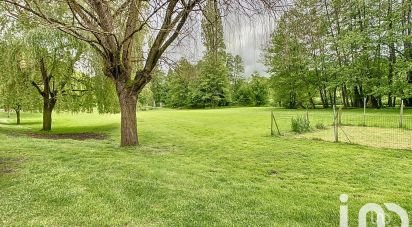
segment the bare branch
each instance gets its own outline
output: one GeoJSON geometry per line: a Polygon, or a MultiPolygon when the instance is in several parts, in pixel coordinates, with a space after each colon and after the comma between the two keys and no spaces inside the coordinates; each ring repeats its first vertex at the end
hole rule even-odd
{"type": "Polygon", "coordinates": [[[45,94],[44,93],[39,86],[35,81],[32,81],[31,83],[36,89],[39,93],[40,95],[44,97],[45,94]]]}

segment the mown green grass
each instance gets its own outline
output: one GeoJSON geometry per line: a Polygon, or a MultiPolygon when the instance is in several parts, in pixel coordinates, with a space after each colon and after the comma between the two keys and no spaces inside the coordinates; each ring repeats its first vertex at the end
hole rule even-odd
{"type": "MultiPolygon", "coordinates": [[[[394,202],[412,213],[412,171],[412,152],[392,150],[290,138],[270,136],[270,108],[237,108],[216,110],[158,110],[138,113],[141,146],[137,148],[119,148],[119,115],[73,114],[54,114],[54,133],[98,132],[108,134],[110,139],[103,141],[46,140],[27,137],[21,132],[38,132],[41,124],[41,114],[23,114],[23,126],[15,126],[5,113],[0,113],[0,225],[35,226],[161,226],[170,225],[209,226],[339,226],[339,194],[349,194],[350,226],[357,226],[357,213],[361,206],[369,202],[379,203],[394,202]]],[[[282,132],[290,131],[290,117],[305,113],[301,111],[276,110],[276,116],[282,132]]],[[[330,110],[320,110],[311,114],[315,120],[329,122],[331,117],[330,110]]]]}

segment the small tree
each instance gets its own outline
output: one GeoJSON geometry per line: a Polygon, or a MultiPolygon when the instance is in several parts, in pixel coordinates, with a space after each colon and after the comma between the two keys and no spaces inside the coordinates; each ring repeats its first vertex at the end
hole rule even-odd
{"type": "Polygon", "coordinates": [[[195,86],[198,82],[199,75],[197,67],[189,62],[187,59],[181,59],[177,64],[174,70],[170,70],[167,77],[167,100],[168,104],[172,107],[185,107],[190,106],[194,103],[198,103],[194,98],[195,86]]]}
{"type": "Polygon", "coordinates": [[[16,114],[16,122],[19,126],[21,122],[21,111],[23,110],[27,111],[36,109],[39,103],[34,97],[35,93],[29,82],[29,74],[24,70],[26,63],[22,59],[22,50],[25,48],[20,39],[11,39],[7,34],[7,41],[1,42],[0,55],[3,60],[0,63],[0,68],[3,68],[0,72],[0,88],[2,91],[2,104],[9,109],[13,109],[16,114]]]}
{"type": "Polygon", "coordinates": [[[235,103],[244,106],[249,106],[253,105],[254,102],[253,97],[253,92],[247,81],[240,81],[238,84],[238,88],[234,94],[233,98],[235,103]]]}
{"type": "Polygon", "coordinates": [[[154,106],[159,106],[165,103],[167,98],[167,78],[164,72],[160,70],[156,70],[154,73],[153,79],[152,79],[150,87],[153,95],[154,103],[155,101],[154,106]]]}
{"type": "Polygon", "coordinates": [[[230,93],[227,68],[222,59],[217,61],[208,55],[205,60],[199,63],[199,70],[200,76],[199,81],[195,88],[195,92],[193,92],[192,99],[197,102],[193,102],[200,107],[210,107],[225,106],[229,104],[231,100],[230,93]]]}
{"type": "MultiPolygon", "coordinates": [[[[75,75],[75,65],[80,59],[84,51],[84,45],[77,40],[60,32],[38,29],[31,29],[25,34],[26,50],[26,61],[31,65],[32,79],[31,83],[36,89],[43,100],[43,125],[42,130],[49,131],[52,129],[52,113],[60,96],[64,95],[75,90],[71,88],[73,81],[79,82],[82,74],[75,75]]],[[[81,92],[83,90],[77,90],[81,92]]]]}
{"type": "Polygon", "coordinates": [[[255,106],[262,106],[267,104],[268,102],[269,96],[269,92],[268,79],[259,75],[256,71],[252,76],[252,78],[249,84],[253,96],[252,97],[253,102],[255,106]]]}

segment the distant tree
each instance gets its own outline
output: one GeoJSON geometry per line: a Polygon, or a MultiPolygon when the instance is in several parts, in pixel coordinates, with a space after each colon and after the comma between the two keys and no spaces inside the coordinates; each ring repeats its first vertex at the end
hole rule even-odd
{"type": "Polygon", "coordinates": [[[21,111],[26,111],[37,110],[39,103],[35,98],[35,91],[30,82],[29,74],[24,69],[26,64],[22,58],[22,50],[25,48],[20,39],[13,39],[7,36],[7,41],[0,42],[0,55],[2,59],[0,62],[0,68],[2,69],[0,72],[0,88],[2,96],[1,103],[4,106],[8,109],[13,109],[16,114],[16,122],[18,126],[21,122],[21,111]]]}
{"type": "Polygon", "coordinates": [[[154,102],[154,98],[153,93],[151,88],[151,84],[148,84],[142,91],[139,96],[138,103],[143,107],[148,106],[152,106],[154,102]]]}
{"type": "Polygon", "coordinates": [[[233,100],[235,104],[243,106],[250,106],[254,105],[253,95],[254,96],[252,89],[250,85],[247,81],[239,81],[238,86],[238,88],[234,94],[233,100]]]}
{"type": "Polygon", "coordinates": [[[374,0],[366,1],[316,0],[298,0],[282,16],[268,46],[265,50],[265,63],[268,67],[271,75],[277,100],[289,107],[306,106],[315,106],[313,100],[315,96],[319,97],[324,107],[339,103],[346,107],[362,107],[365,97],[369,106],[380,109],[385,104],[391,108],[395,105],[397,97],[406,100],[407,105],[412,96],[409,92],[412,85],[411,68],[407,69],[412,61],[411,27],[412,1],[374,0]]]}
{"type": "Polygon", "coordinates": [[[230,96],[230,92],[227,68],[223,60],[216,61],[213,57],[206,57],[203,61],[199,62],[199,69],[200,77],[197,84],[193,87],[192,92],[192,106],[203,107],[210,107],[225,106],[229,104],[231,100],[230,96]]]}
{"type": "Polygon", "coordinates": [[[213,107],[227,105],[230,103],[229,75],[227,64],[223,31],[223,25],[217,1],[207,0],[205,7],[202,23],[202,33],[203,43],[206,49],[203,60],[199,63],[200,81],[198,85],[197,91],[193,92],[193,97],[195,105],[206,107],[206,106],[213,107]]]}
{"type": "Polygon", "coordinates": [[[285,15],[279,22],[277,33],[273,34],[271,42],[265,53],[265,63],[269,68],[269,72],[271,75],[271,86],[274,92],[274,100],[278,102],[283,106],[290,108],[296,108],[302,105],[310,99],[313,92],[308,65],[308,61],[311,59],[304,44],[299,39],[295,31],[299,29],[294,25],[294,21],[290,21],[289,15],[285,15]]]}
{"type": "Polygon", "coordinates": [[[244,76],[244,72],[245,72],[243,60],[240,55],[236,55],[234,58],[234,65],[233,70],[232,79],[231,79],[234,86],[236,87],[239,82],[240,81],[245,79],[244,76]]]}
{"type": "Polygon", "coordinates": [[[249,83],[250,89],[251,91],[253,104],[256,106],[263,106],[267,104],[268,104],[269,96],[269,82],[268,78],[263,77],[258,74],[260,73],[255,72],[252,76],[251,80],[249,83]]]}
{"type": "Polygon", "coordinates": [[[170,70],[167,77],[167,104],[172,107],[184,107],[191,106],[191,104],[196,103],[196,100],[192,100],[192,95],[195,91],[196,85],[195,85],[198,81],[199,77],[197,67],[189,62],[187,59],[181,59],[173,70],[170,70]]]}
{"type": "Polygon", "coordinates": [[[159,106],[166,103],[167,95],[167,78],[164,72],[160,70],[156,70],[154,73],[153,78],[150,84],[150,87],[153,94],[153,97],[155,106],[159,106]]]}
{"type": "MultiPolygon", "coordinates": [[[[229,53],[228,53],[226,58],[227,60],[227,65],[229,76],[231,91],[233,97],[236,96],[241,84],[244,79],[245,81],[244,72],[244,67],[242,58],[238,55],[234,56],[229,53]]],[[[236,102],[235,98],[233,101],[236,102]]]]}

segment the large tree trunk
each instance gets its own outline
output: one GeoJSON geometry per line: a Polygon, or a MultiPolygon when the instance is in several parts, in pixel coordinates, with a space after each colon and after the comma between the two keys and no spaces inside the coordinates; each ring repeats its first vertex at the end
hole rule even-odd
{"type": "Polygon", "coordinates": [[[342,101],[344,105],[345,109],[347,107],[349,107],[349,102],[347,88],[345,84],[344,84],[341,89],[342,89],[342,101]]]}
{"type": "Polygon", "coordinates": [[[363,98],[363,96],[364,98],[362,89],[361,85],[359,88],[359,86],[355,86],[354,88],[353,101],[354,99],[353,107],[362,108],[363,108],[364,104],[363,98]]]}
{"type": "Polygon", "coordinates": [[[321,101],[323,106],[323,108],[329,108],[329,104],[328,100],[327,93],[326,89],[325,89],[322,87],[319,92],[320,92],[321,101]]]}
{"type": "Polygon", "coordinates": [[[52,127],[52,114],[56,101],[57,100],[44,98],[43,109],[43,126],[42,130],[45,131],[51,131],[52,127]]]}
{"type": "Polygon", "coordinates": [[[380,109],[381,105],[381,101],[379,97],[378,98],[372,95],[371,94],[369,99],[372,107],[373,108],[380,109]]]}
{"type": "Polygon", "coordinates": [[[121,146],[135,146],[139,144],[138,140],[137,125],[137,119],[136,115],[137,105],[137,92],[132,91],[132,90],[122,83],[117,83],[117,90],[121,111],[121,146]]]}

